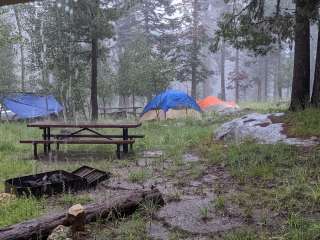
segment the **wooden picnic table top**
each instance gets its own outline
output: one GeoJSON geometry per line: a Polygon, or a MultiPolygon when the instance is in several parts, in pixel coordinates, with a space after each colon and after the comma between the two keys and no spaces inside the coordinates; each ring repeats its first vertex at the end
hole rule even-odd
{"type": "Polygon", "coordinates": [[[119,123],[115,124],[105,123],[107,124],[101,123],[74,123],[56,122],[37,122],[33,123],[27,124],[27,127],[49,128],[117,128],[121,129],[130,128],[137,128],[141,126],[143,124],[139,123],[119,123]]]}

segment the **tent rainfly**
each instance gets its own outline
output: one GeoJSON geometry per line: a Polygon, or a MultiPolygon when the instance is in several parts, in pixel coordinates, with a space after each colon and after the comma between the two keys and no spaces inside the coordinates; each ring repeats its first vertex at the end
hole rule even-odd
{"type": "Polygon", "coordinates": [[[152,99],[145,107],[143,111],[141,116],[140,121],[159,120],[173,119],[190,117],[193,118],[201,118],[201,109],[194,99],[192,97],[181,91],[173,90],[168,90],[163,92],[152,99]]]}
{"type": "Polygon", "coordinates": [[[5,96],[2,100],[2,104],[5,108],[5,110],[10,110],[15,114],[15,118],[20,119],[29,119],[39,117],[44,117],[48,116],[52,114],[57,114],[63,110],[62,106],[59,103],[52,95],[39,95],[28,93],[13,93],[5,96]]]}

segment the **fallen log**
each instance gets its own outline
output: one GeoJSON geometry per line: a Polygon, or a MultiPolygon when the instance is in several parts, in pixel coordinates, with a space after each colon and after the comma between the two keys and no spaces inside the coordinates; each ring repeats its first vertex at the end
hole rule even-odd
{"type": "MultiPolygon", "coordinates": [[[[155,204],[162,206],[164,203],[161,193],[156,189],[143,191],[141,190],[125,193],[121,196],[112,199],[108,202],[98,203],[94,203],[84,206],[85,216],[86,223],[88,223],[103,218],[107,218],[111,216],[117,217],[131,214],[142,204],[147,201],[151,201],[155,204]]],[[[60,225],[69,226],[73,224],[68,217],[68,213],[64,212],[51,216],[47,216],[32,220],[10,226],[0,229],[0,240],[27,240],[36,239],[34,240],[45,239],[50,234],[53,229],[60,225]]]]}
{"type": "Polygon", "coordinates": [[[26,3],[35,1],[37,0],[0,0],[0,6],[12,5],[13,4],[26,3]]]}

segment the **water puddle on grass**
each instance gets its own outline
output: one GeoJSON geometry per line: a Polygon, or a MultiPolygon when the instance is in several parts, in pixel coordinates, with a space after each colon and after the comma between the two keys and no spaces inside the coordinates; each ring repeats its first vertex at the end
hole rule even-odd
{"type": "Polygon", "coordinates": [[[197,196],[189,196],[189,198],[178,202],[171,202],[166,205],[158,212],[156,217],[163,222],[169,226],[175,228],[179,229],[192,234],[211,234],[225,231],[237,228],[242,225],[242,220],[239,218],[232,218],[227,216],[223,216],[217,213],[214,208],[212,201],[214,199],[206,198],[200,198],[197,196]]]}

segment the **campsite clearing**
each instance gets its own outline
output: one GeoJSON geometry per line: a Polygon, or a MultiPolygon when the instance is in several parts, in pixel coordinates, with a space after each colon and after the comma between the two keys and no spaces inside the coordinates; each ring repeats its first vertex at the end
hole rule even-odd
{"type": "MultiPolygon", "coordinates": [[[[320,177],[319,148],[302,148],[284,145],[261,145],[250,141],[239,145],[212,141],[212,132],[226,119],[215,116],[214,124],[205,120],[168,121],[144,124],[139,132],[145,133],[145,138],[137,141],[134,155],[119,161],[115,159],[112,147],[88,145],[85,152],[81,146],[64,146],[59,155],[51,154],[46,157],[42,156],[40,161],[33,161],[28,147],[17,143],[20,138],[33,138],[38,134],[36,129],[26,128],[24,124],[18,123],[4,124],[0,126],[1,134],[6,134],[7,138],[0,141],[1,166],[0,171],[1,180],[16,176],[58,169],[73,170],[84,164],[113,173],[111,180],[101,184],[97,190],[84,191],[75,195],[67,194],[40,199],[26,198],[14,199],[0,203],[6,211],[0,210],[0,225],[5,226],[25,220],[65,209],[76,203],[85,203],[105,200],[124,191],[155,186],[164,194],[167,204],[159,213],[155,206],[146,204],[134,215],[121,221],[90,224],[89,228],[97,239],[111,238],[116,239],[158,239],[185,239],[260,239],[280,238],[289,240],[296,239],[307,239],[316,240],[319,236],[319,181],[320,177]],[[173,215],[184,218],[187,222],[171,221],[173,215]],[[188,219],[180,214],[189,212],[184,206],[192,206],[188,219]],[[201,223],[191,225],[193,221],[201,223]]],[[[139,133],[133,130],[132,134],[139,133]]]]}

